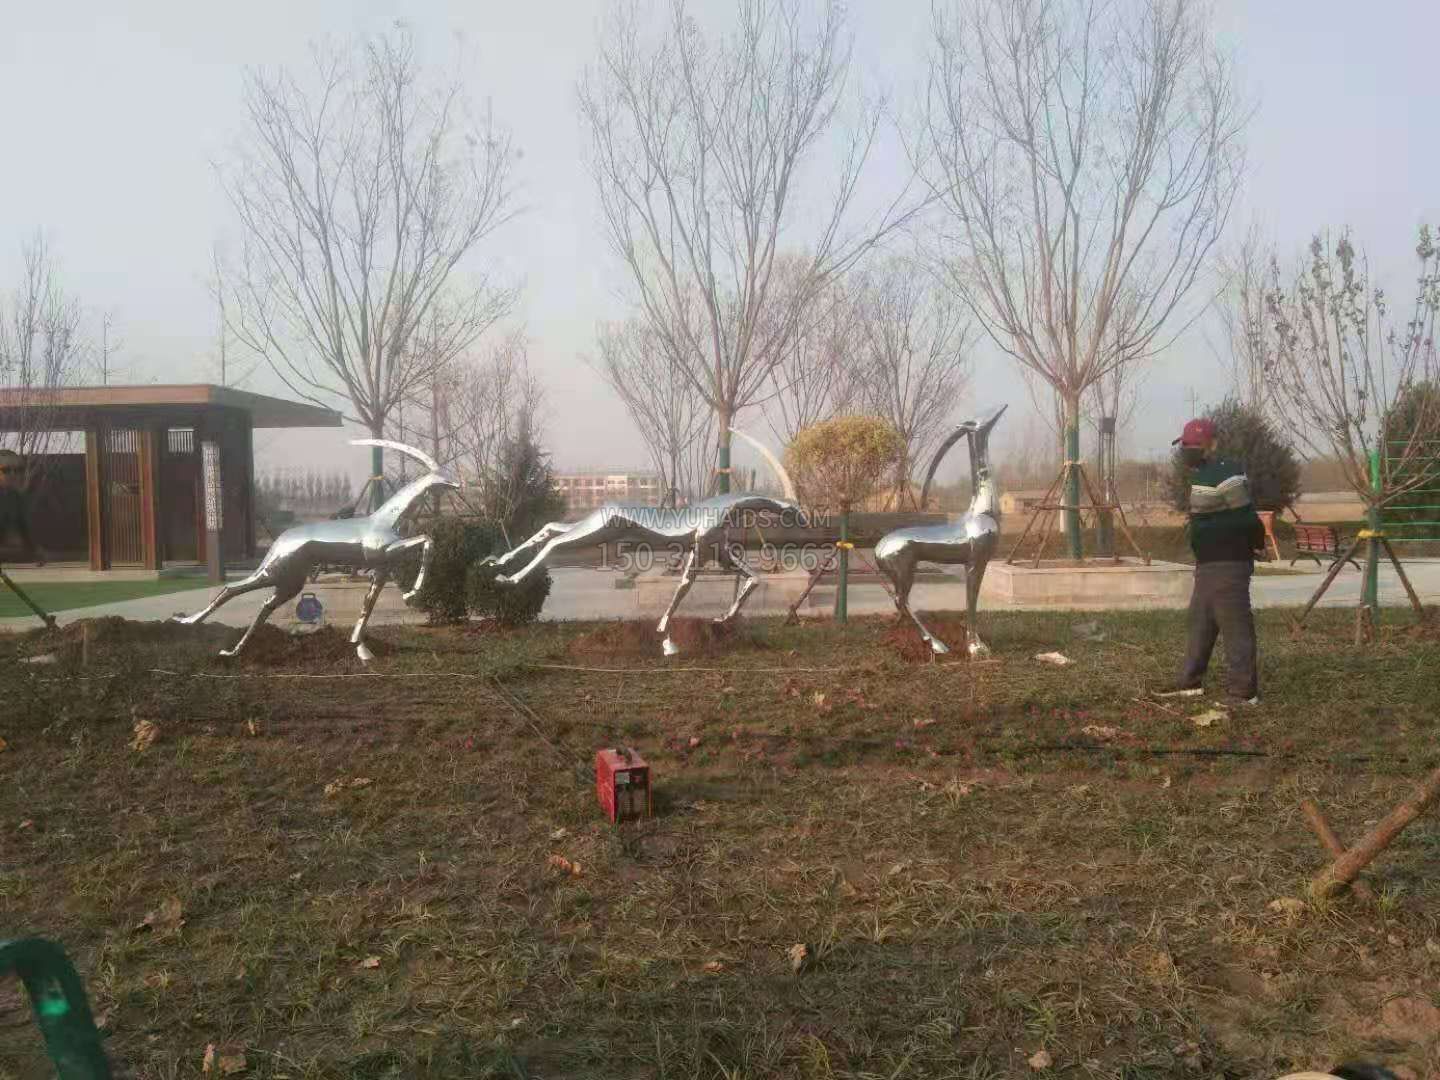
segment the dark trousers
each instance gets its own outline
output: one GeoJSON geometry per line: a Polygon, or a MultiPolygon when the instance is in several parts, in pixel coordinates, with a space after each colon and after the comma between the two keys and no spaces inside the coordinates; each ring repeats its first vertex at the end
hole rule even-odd
{"type": "Polygon", "coordinates": [[[1202,683],[1218,636],[1223,636],[1228,671],[1227,693],[1247,699],[1258,694],[1257,649],[1250,593],[1253,562],[1247,561],[1202,562],[1195,567],[1193,590],[1188,616],[1188,648],[1179,680],[1181,686],[1198,686],[1202,683]]]}
{"type": "Polygon", "coordinates": [[[0,545],[3,545],[9,535],[13,533],[20,539],[27,558],[33,558],[37,550],[30,535],[28,517],[23,501],[12,492],[0,492],[0,545]]]}

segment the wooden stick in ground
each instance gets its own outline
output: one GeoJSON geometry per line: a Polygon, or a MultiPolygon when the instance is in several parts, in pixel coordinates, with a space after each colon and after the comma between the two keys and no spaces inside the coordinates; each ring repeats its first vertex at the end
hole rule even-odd
{"type": "Polygon", "coordinates": [[[1315,896],[1331,896],[1352,883],[1356,877],[1370,862],[1390,845],[1396,837],[1440,796],[1440,767],[1431,772],[1410,797],[1398,806],[1372,830],[1328,868],[1312,880],[1311,889],[1315,896]]]}
{"type": "Polygon", "coordinates": [[[1408,597],[1419,619],[1424,620],[1425,614],[1423,606],[1409,578],[1388,539],[1381,537],[1380,542],[1391,561],[1404,587],[1408,597]]]}
{"type": "MultiPolygon", "coordinates": [[[[1347,853],[1343,844],[1330,827],[1319,806],[1312,800],[1306,799],[1301,802],[1301,809],[1309,824],[1324,848],[1335,858],[1341,858],[1347,853]]],[[[1365,902],[1373,902],[1375,898],[1373,893],[1363,881],[1356,879],[1350,886],[1350,891],[1365,902]]]]}
{"type": "Polygon", "coordinates": [[[803,591],[790,608],[786,620],[786,625],[792,625],[798,622],[798,610],[804,603],[819,580],[830,568],[834,563],[838,554],[838,548],[832,548],[826,559],[815,568],[812,572],[803,591]]]}
{"type": "MultiPolygon", "coordinates": [[[[1024,530],[1012,549],[1005,562],[1013,564],[1035,524],[1039,514],[1031,514],[1024,530]]],[[[1043,507],[1048,505],[1060,481],[1058,476],[1046,493],[1041,505],[1043,507]]]]}
{"type": "Polygon", "coordinates": [[[1359,546],[1364,541],[1362,537],[1356,537],[1342,558],[1335,560],[1326,575],[1320,586],[1312,596],[1298,618],[1296,625],[1302,627],[1311,611],[1326,592],[1337,576],[1340,570],[1351,558],[1359,546]]]}

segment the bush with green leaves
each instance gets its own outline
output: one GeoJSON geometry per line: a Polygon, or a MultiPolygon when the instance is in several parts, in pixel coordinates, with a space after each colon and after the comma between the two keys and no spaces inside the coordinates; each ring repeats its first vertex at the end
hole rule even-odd
{"type": "MultiPolygon", "coordinates": [[[[443,517],[431,520],[425,527],[435,544],[431,565],[422,589],[412,603],[427,614],[433,623],[463,623],[470,615],[490,617],[507,626],[523,625],[537,618],[549,593],[551,581],[547,570],[516,586],[497,586],[493,580],[501,568],[480,565],[487,556],[507,550],[506,538],[497,525],[489,522],[455,517],[443,517]]],[[[402,580],[412,580],[419,567],[418,554],[402,580]]]]}
{"type": "MultiPolygon", "coordinates": [[[[1300,494],[1300,463],[1293,449],[1262,412],[1234,399],[1229,399],[1202,414],[1217,425],[1217,455],[1240,465],[1248,477],[1252,500],[1257,510],[1279,512],[1291,507],[1300,494]]],[[[1190,479],[1178,447],[1173,455],[1171,472],[1167,480],[1167,491],[1171,502],[1178,510],[1185,511],[1189,508],[1190,479]]]]}

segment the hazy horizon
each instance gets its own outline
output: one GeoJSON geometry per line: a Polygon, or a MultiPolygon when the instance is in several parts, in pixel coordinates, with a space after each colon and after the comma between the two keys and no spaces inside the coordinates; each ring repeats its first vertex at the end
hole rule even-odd
{"type": "MultiPolygon", "coordinates": [[[[118,382],[209,382],[217,315],[205,284],[213,244],[234,243],[239,235],[212,168],[245,127],[240,93],[245,67],[304,63],[308,42],[384,32],[395,22],[375,4],[257,2],[242,8],[208,9],[161,0],[115,8],[84,0],[65,7],[12,7],[0,53],[0,92],[9,103],[7,163],[0,175],[0,290],[14,287],[21,243],[41,228],[61,263],[65,286],[96,316],[110,310],[122,346],[118,382]]],[[[1349,226],[1385,280],[1402,285],[1411,277],[1409,257],[1417,224],[1440,217],[1440,150],[1426,137],[1430,43],[1440,29],[1440,7],[1402,2],[1361,18],[1334,0],[1253,4],[1230,0],[1216,6],[1216,26],[1259,106],[1249,131],[1250,179],[1231,227],[1235,235],[1257,219],[1284,253],[1299,253],[1317,229],[1349,226]]],[[[623,316],[623,275],[604,242],[575,103],[575,80],[594,55],[599,7],[565,18],[546,5],[422,3],[412,4],[405,18],[425,58],[460,68],[473,100],[490,105],[523,154],[516,172],[525,213],[484,245],[477,258],[525,286],[512,326],[524,326],[548,397],[546,441],[558,469],[642,467],[647,457],[620,404],[582,358],[591,348],[597,322],[623,316]]],[[[1202,320],[1155,363],[1144,385],[1144,404],[1125,442],[1142,459],[1168,446],[1193,394],[1202,404],[1220,399],[1226,387],[1202,320]]],[[[851,6],[857,77],[904,100],[924,71],[930,0],[851,6]]],[[[998,440],[1000,449],[1026,431],[1031,403],[1011,364],[982,346],[961,414],[999,400],[1014,405],[998,440]]],[[[365,456],[333,431],[257,437],[260,469],[301,456],[364,476],[365,456]]],[[[290,397],[277,377],[262,367],[241,386],[290,397]]],[[[874,163],[880,184],[904,173],[894,156],[874,163]]],[[[763,418],[743,416],[742,426],[769,440],[763,418]]],[[[727,5],[701,2],[707,17],[720,18],[727,5]]]]}

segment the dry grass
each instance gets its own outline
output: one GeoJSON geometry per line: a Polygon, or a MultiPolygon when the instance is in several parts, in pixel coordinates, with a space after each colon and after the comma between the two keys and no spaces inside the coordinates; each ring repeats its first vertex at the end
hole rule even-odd
{"type": "MultiPolygon", "coordinates": [[[[988,1077],[1032,1075],[1026,1059],[1044,1047],[1058,1075],[1082,1077],[1267,1076],[1360,1054],[1432,1076],[1440,1068],[1436,859],[1440,827],[1422,820],[1377,864],[1375,907],[1347,900],[1287,918],[1267,905],[1298,893],[1322,859],[1297,810],[1303,795],[1318,796],[1342,837],[1356,837],[1433,759],[1438,641],[1389,629],[1368,653],[1350,652],[1348,613],[1325,614],[1301,641],[1263,615],[1265,709],[1201,729],[1184,708],[1143,704],[1140,691],[1169,673],[1182,632],[1177,614],[1102,616],[1098,643],[1071,631],[1094,615],[987,615],[993,663],[918,661],[887,619],[791,628],[756,620],[700,653],[665,662],[613,626],[548,624],[505,635],[392,629],[375,671],[397,678],[287,678],[358,673],[323,637],[275,644],[264,662],[232,667],[209,655],[216,641],[180,627],[95,632],[87,668],[64,636],[0,639],[0,933],[59,938],[81,967],[122,1076],[198,1076],[207,1043],[242,1047],[249,1077],[988,1077]],[[589,766],[595,748],[620,741],[644,752],[657,774],[657,818],[617,831],[598,821],[589,766]],[[168,897],[180,900],[185,925],[172,935],[135,928],[168,897]],[[142,753],[129,746],[137,719],[160,724],[160,739],[142,753]],[[1057,647],[1077,663],[1057,670],[1029,658],[1057,647]],[[16,665],[14,657],[59,648],[55,666],[16,665]],[[811,957],[796,974],[786,951],[803,941],[811,957]],[[581,865],[578,877],[548,864],[553,853],[581,865]]],[[[36,1035],[0,986],[0,1077],[46,1075],[36,1035]]]]}

